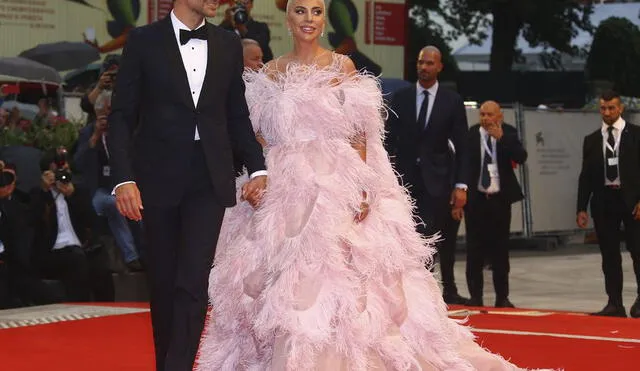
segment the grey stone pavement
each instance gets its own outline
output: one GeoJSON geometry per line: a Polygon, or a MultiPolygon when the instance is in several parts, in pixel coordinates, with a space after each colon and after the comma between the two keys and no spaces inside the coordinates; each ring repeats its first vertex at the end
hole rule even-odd
{"type": "MultiPolygon", "coordinates": [[[[597,245],[569,245],[559,247],[553,251],[535,250],[512,250],[510,256],[511,271],[510,276],[510,299],[517,307],[522,308],[581,312],[594,312],[600,310],[607,302],[601,265],[601,259],[597,245]]],[[[623,298],[627,313],[636,298],[636,283],[630,255],[623,247],[622,256],[624,277],[623,298]]],[[[468,296],[465,274],[465,257],[462,253],[457,255],[455,270],[456,284],[461,295],[468,296]]],[[[495,298],[490,270],[484,270],[484,305],[493,306],[495,298]]],[[[441,278],[437,272],[437,279],[441,278]]]]}

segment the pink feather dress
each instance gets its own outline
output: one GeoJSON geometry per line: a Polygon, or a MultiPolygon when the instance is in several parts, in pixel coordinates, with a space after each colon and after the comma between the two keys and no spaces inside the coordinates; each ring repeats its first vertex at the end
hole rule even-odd
{"type": "Polygon", "coordinates": [[[415,232],[412,202],[406,190],[399,184],[383,147],[385,105],[376,78],[365,74],[347,78],[341,74],[342,57],[336,55],[333,64],[324,68],[292,64],[274,80],[263,71],[246,73],[246,96],[255,130],[266,139],[266,162],[269,173],[268,188],[261,205],[256,211],[244,201],[227,211],[217,247],[216,262],[211,272],[209,289],[212,311],[202,338],[196,369],[203,371],[270,370],[313,371],[410,370],[519,370],[515,366],[481,348],[468,328],[449,318],[438,284],[425,265],[433,256],[433,240],[426,240],[415,232]],[[362,199],[362,190],[369,194],[370,214],[362,223],[354,223],[354,216],[362,199]],[[366,132],[367,158],[365,164],[349,141],[366,132]]]}

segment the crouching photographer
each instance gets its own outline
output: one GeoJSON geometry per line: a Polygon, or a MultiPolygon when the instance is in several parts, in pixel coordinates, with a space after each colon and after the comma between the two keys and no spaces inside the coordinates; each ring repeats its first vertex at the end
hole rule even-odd
{"type": "Polygon", "coordinates": [[[66,290],[68,300],[78,302],[95,301],[114,301],[114,285],[100,246],[94,242],[92,231],[95,219],[88,193],[73,183],[73,176],[68,162],[66,149],[59,148],[45,153],[40,163],[42,172],[40,187],[31,191],[31,208],[34,231],[34,240],[33,249],[34,263],[43,278],[61,280],[66,290]]]}
{"type": "Polygon", "coordinates": [[[254,0],[236,0],[225,12],[224,20],[220,23],[220,27],[230,31],[236,32],[242,39],[252,39],[258,42],[263,53],[263,63],[266,63],[274,58],[269,45],[270,41],[270,31],[269,26],[265,23],[254,20],[251,16],[254,0]]]}

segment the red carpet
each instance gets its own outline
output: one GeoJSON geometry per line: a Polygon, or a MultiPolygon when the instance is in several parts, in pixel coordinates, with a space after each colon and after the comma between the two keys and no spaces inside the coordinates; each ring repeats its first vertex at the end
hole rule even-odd
{"type": "MultiPolygon", "coordinates": [[[[600,318],[568,313],[547,314],[535,311],[513,310],[497,314],[474,314],[469,317],[469,322],[477,331],[479,342],[484,346],[523,367],[536,368],[563,368],[568,371],[603,370],[630,371],[639,369],[638,362],[640,358],[640,320],[626,319],[600,318]]],[[[148,313],[138,313],[7,329],[0,330],[0,369],[15,371],[30,370],[71,371],[81,370],[110,371],[130,370],[143,371],[153,371],[153,357],[151,327],[148,313]]]]}

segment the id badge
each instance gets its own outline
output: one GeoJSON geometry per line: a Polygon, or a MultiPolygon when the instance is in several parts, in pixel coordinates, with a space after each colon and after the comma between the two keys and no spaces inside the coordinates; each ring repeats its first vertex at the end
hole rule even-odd
{"type": "Polygon", "coordinates": [[[496,164],[488,164],[488,168],[489,174],[491,178],[496,178],[499,176],[498,173],[498,169],[496,164]]]}
{"type": "Polygon", "coordinates": [[[614,158],[609,158],[608,161],[608,165],[611,166],[617,166],[618,164],[618,157],[612,157],[614,158]]]}
{"type": "Polygon", "coordinates": [[[102,173],[103,176],[108,177],[109,177],[111,172],[110,170],[110,166],[106,165],[108,166],[103,166],[102,173]]]}

